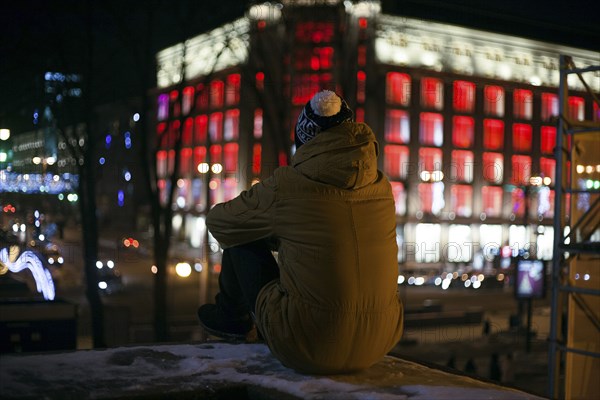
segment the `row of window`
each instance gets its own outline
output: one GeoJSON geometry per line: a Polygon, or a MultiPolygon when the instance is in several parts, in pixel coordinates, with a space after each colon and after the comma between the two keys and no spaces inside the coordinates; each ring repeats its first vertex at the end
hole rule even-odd
{"type": "MultiPolygon", "coordinates": [[[[411,100],[411,93],[412,79],[409,74],[397,72],[389,72],[386,76],[386,100],[388,104],[409,107],[411,100]]],[[[476,83],[462,80],[455,80],[452,85],[452,107],[454,111],[462,113],[474,113],[476,101],[476,83]]],[[[441,79],[429,77],[420,79],[420,106],[428,109],[437,110],[444,110],[444,84],[441,79]]],[[[489,116],[504,117],[506,99],[505,90],[502,86],[492,85],[484,85],[483,90],[483,100],[484,114],[489,116]]],[[[529,120],[533,119],[533,104],[534,100],[533,91],[526,89],[515,89],[512,94],[513,98],[513,115],[515,119],[529,120]]],[[[540,115],[541,121],[548,121],[559,114],[558,96],[554,93],[542,93],[540,115]]],[[[585,102],[582,97],[572,96],[568,98],[569,117],[575,120],[584,120],[585,114],[585,102]]]]}
{"type": "MultiPolygon", "coordinates": [[[[554,191],[547,187],[543,187],[528,199],[525,198],[525,191],[520,188],[516,188],[509,192],[505,192],[501,186],[482,186],[481,191],[481,212],[491,218],[503,216],[503,201],[510,201],[511,206],[510,213],[517,217],[524,217],[527,208],[529,215],[541,215],[549,218],[553,217],[554,203],[554,191]],[[530,206],[525,205],[528,200],[530,206]]],[[[420,183],[417,188],[418,210],[423,213],[439,215],[442,210],[447,209],[457,217],[471,217],[474,211],[473,202],[473,189],[472,185],[456,184],[450,186],[450,207],[446,208],[444,191],[446,186],[441,181],[432,183],[420,183]]],[[[391,182],[395,202],[396,214],[401,216],[407,214],[407,195],[403,182],[391,182]]]]}
{"type": "MultiPolygon", "coordinates": [[[[182,178],[177,181],[177,186],[175,194],[175,203],[179,208],[189,210],[194,210],[198,212],[204,211],[206,207],[206,195],[205,188],[207,184],[210,189],[210,204],[216,204],[225,201],[231,200],[239,194],[238,181],[237,177],[227,177],[222,179],[214,176],[208,183],[203,178],[182,178]]],[[[159,196],[162,205],[166,204],[169,191],[169,180],[162,179],[158,180],[159,196]]]]}
{"type": "Polygon", "coordinates": [[[163,121],[169,118],[178,118],[181,114],[187,115],[194,109],[198,111],[205,110],[209,108],[221,108],[225,106],[231,106],[238,105],[240,101],[241,78],[241,74],[230,74],[224,80],[216,79],[212,81],[207,85],[201,83],[195,86],[187,86],[182,91],[182,96],[181,100],[179,90],[173,90],[167,94],[166,92],[158,96],[157,113],[157,120],[163,121]]]}
{"type": "MultiPolygon", "coordinates": [[[[441,172],[445,170],[448,175],[446,178],[453,182],[462,182],[469,183],[473,182],[474,174],[477,170],[486,182],[498,184],[504,182],[504,154],[494,152],[484,152],[481,157],[481,162],[476,164],[473,151],[464,150],[452,150],[450,164],[446,166],[442,163],[443,153],[441,149],[424,147],[419,149],[419,163],[411,162],[409,158],[409,147],[399,145],[385,145],[384,150],[384,172],[392,179],[406,180],[410,174],[418,173],[422,181],[441,181],[444,177],[441,172]]],[[[527,185],[534,172],[543,178],[547,178],[545,185],[553,185],[555,178],[555,169],[556,161],[552,158],[540,157],[538,168],[533,169],[532,158],[526,155],[512,155],[511,160],[512,173],[511,182],[516,185],[527,185]]]]}
{"type": "MultiPolygon", "coordinates": [[[[414,238],[410,238],[410,243],[404,239],[402,228],[398,227],[397,233],[405,245],[399,255],[403,262],[410,258],[419,263],[436,263],[441,261],[443,256],[448,262],[472,262],[475,269],[483,268],[483,260],[475,258],[477,252],[482,252],[487,258],[500,248],[505,239],[505,229],[502,225],[482,224],[478,227],[469,225],[455,224],[446,225],[429,223],[419,223],[415,225],[414,238]],[[442,231],[447,229],[445,237],[453,238],[450,242],[443,244],[442,231]],[[472,239],[479,237],[478,243],[472,239]]],[[[508,227],[508,246],[503,248],[508,250],[516,257],[518,250],[524,248],[535,249],[536,258],[540,260],[551,260],[553,252],[553,227],[543,227],[543,234],[536,235],[534,243],[530,237],[530,232],[525,226],[513,224],[508,227]]]]}
{"type": "MultiPolygon", "coordinates": [[[[387,143],[406,144],[410,142],[410,120],[408,111],[399,109],[387,109],[385,119],[384,137],[387,143]]],[[[428,146],[442,146],[444,139],[444,122],[442,114],[427,112],[421,112],[419,116],[419,143],[428,146]]],[[[474,118],[469,116],[452,116],[452,143],[455,147],[464,148],[470,148],[474,145],[475,131],[475,125],[474,118]]],[[[482,128],[483,138],[483,147],[488,150],[504,150],[505,132],[505,126],[504,121],[496,119],[484,119],[482,128]]],[[[527,153],[532,151],[533,135],[532,125],[523,123],[512,123],[512,149],[516,152],[523,152],[527,153]]],[[[556,127],[542,126],[540,130],[541,141],[539,150],[544,154],[553,154],[556,138],[556,127]]]]}

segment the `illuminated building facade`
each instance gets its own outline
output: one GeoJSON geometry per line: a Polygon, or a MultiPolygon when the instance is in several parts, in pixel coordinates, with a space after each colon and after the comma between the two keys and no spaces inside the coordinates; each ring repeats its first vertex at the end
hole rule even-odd
{"type": "MultiPolygon", "coordinates": [[[[158,53],[157,123],[159,184],[166,189],[168,173],[174,166],[177,131],[181,131],[180,172],[176,197],[180,213],[175,223],[194,247],[201,246],[205,207],[230,199],[281,164],[285,165],[293,151],[293,126],[299,111],[316,91],[327,88],[340,92],[355,111],[356,120],[370,124],[380,143],[380,167],[390,179],[395,196],[400,263],[407,268],[428,266],[451,269],[473,264],[477,254],[494,254],[501,245],[509,245],[515,255],[522,249],[533,251],[539,259],[552,258],[556,124],[558,112],[559,54],[570,54],[578,66],[600,64],[600,56],[595,52],[433,22],[382,14],[377,1],[284,1],[252,7],[243,18],[158,53]],[[279,119],[280,126],[268,120],[279,119]]],[[[568,109],[574,119],[600,120],[598,108],[585,93],[580,83],[574,79],[568,109]]],[[[596,93],[600,92],[600,76],[596,73],[588,83],[596,93]]]]}

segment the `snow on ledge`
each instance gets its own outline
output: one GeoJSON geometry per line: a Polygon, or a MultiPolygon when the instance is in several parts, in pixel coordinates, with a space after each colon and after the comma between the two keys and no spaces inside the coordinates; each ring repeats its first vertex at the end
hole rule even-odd
{"type": "Polygon", "coordinates": [[[237,399],[338,399],[377,400],[398,399],[525,400],[542,398],[519,391],[426,367],[419,364],[388,356],[368,370],[351,375],[323,376],[302,375],[281,365],[264,344],[233,344],[215,342],[198,344],[179,344],[126,347],[58,353],[0,355],[0,398],[90,399],[159,398],[200,398],[221,399],[230,398],[235,387],[237,399]]]}

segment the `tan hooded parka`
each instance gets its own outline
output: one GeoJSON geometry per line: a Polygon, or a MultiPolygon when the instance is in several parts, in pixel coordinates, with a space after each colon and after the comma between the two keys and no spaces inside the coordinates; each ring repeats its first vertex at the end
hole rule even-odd
{"type": "Polygon", "coordinates": [[[403,326],[403,307],[397,295],[397,251],[394,203],[390,183],[377,168],[378,145],[371,129],[363,123],[345,122],[319,134],[299,148],[292,160],[292,166],[278,168],[271,177],[255,185],[232,200],[215,206],[208,215],[208,227],[215,238],[226,248],[264,238],[276,239],[278,246],[278,262],[280,269],[280,279],[267,284],[259,294],[256,306],[257,324],[271,350],[284,365],[302,372],[324,374],[343,373],[366,369],[381,359],[400,339],[403,326]]]}

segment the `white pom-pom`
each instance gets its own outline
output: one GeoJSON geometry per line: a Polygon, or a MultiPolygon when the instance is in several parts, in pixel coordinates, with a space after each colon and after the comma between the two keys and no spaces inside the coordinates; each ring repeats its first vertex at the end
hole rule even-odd
{"type": "Polygon", "coordinates": [[[310,102],[311,107],[316,114],[322,116],[327,117],[335,115],[339,113],[341,109],[342,103],[340,97],[336,95],[333,91],[327,90],[323,90],[323,91],[316,93],[313,97],[310,102]]]}

